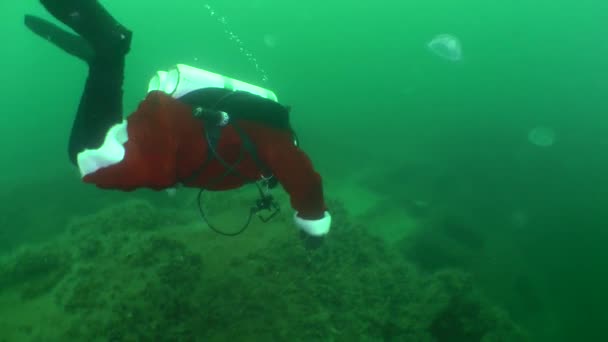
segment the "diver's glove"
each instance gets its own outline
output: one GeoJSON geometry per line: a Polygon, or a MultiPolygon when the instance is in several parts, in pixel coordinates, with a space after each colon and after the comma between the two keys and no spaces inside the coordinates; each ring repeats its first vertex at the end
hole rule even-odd
{"type": "Polygon", "coordinates": [[[303,231],[299,231],[299,236],[302,242],[303,247],[308,251],[312,251],[316,250],[320,248],[324,245],[325,237],[325,235],[321,236],[315,236],[309,235],[303,231]]]}

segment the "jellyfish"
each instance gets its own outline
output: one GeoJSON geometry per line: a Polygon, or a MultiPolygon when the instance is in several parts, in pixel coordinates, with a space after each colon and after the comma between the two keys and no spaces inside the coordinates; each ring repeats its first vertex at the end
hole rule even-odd
{"type": "Polygon", "coordinates": [[[528,140],[533,144],[539,147],[548,147],[552,146],[555,142],[556,138],[556,133],[554,129],[550,127],[544,126],[538,126],[529,131],[528,136],[528,140]]]}
{"type": "Polygon", "coordinates": [[[265,34],[263,39],[266,46],[270,48],[275,48],[278,44],[278,38],[276,35],[268,33],[269,34],[265,34]]]}
{"type": "Polygon", "coordinates": [[[529,216],[528,215],[524,210],[518,209],[511,213],[510,219],[512,227],[518,229],[525,228],[528,224],[529,220],[529,216]]]}
{"type": "Polygon", "coordinates": [[[462,58],[462,47],[459,39],[454,36],[447,34],[439,34],[432,39],[427,45],[430,51],[431,51],[438,56],[446,60],[454,62],[459,62],[462,58]]]}

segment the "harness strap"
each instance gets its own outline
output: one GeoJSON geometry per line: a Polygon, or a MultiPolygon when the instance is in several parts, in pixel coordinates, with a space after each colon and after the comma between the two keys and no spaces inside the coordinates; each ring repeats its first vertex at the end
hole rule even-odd
{"type": "Polygon", "coordinates": [[[254,144],[249,137],[235,120],[231,120],[231,124],[239,136],[242,143],[237,160],[231,165],[221,157],[217,151],[217,147],[221,134],[222,127],[211,125],[206,125],[205,130],[205,135],[209,150],[206,158],[196,170],[189,176],[182,180],[186,183],[195,181],[201,174],[214,160],[218,160],[222,164],[226,170],[223,174],[211,181],[206,186],[199,186],[200,188],[207,189],[214,185],[218,184],[231,174],[236,173],[246,182],[251,182],[255,180],[248,179],[237,170],[238,165],[242,162],[245,156],[245,151],[249,153],[254,162],[264,176],[272,174],[261,160],[254,144]]]}
{"type": "MultiPolygon", "coordinates": [[[[239,136],[242,143],[238,158],[234,164],[230,165],[217,153],[217,146],[221,136],[221,131],[223,127],[217,125],[217,123],[211,122],[203,116],[197,116],[204,122],[205,136],[210,153],[207,153],[206,160],[189,176],[182,181],[189,182],[195,181],[209,164],[215,159],[219,161],[224,166],[226,170],[221,176],[210,182],[205,186],[200,186],[201,189],[208,188],[223,181],[226,177],[233,173],[238,173],[241,178],[246,182],[254,181],[248,179],[236,169],[242,161],[244,157],[244,152],[247,151],[261,172],[263,176],[270,178],[272,174],[265,164],[260,159],[256,147],[246,132],[242,129],[238,123],[238,118],[230,118],[229,124],[231,124],[239,136]]],[[[219,99],[215,103],[210,109],[215,111],[220,104],[238,93],[233,91],[224,95],[219,99]]]]}
{"type": "Polygon", "coordinates": [[[260,158],[256,147],[244,130],[240,126],[237,119],[231,123],[241,139],[243,146],[249,153],[254,162],[263,175],[271,176],[271,171],[267,168],[266,164],[262,162],[260,158]]]}

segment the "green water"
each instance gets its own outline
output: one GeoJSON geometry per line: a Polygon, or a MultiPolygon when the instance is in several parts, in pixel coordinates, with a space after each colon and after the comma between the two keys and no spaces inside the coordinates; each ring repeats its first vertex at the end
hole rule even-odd
{"type": "MultiPolygon", "coordinates": [[[[474,250],[472,261],[439,264],[455,265],[473,276],[475,286],[505,311],[537,341],[599,341],[605,338],[608,273],[606,210],[608,157],[606,83],[608,74],[607,3],[598,0],[576,1],[386,1],[311,1],[243,0],[207,2],[218,14],[211,16],[203,1],[186,0],[163,2],[106,0],[102,4],[135,33],[125,81],[125,113],[129,113],[145,95],[147,82],[155,71],[182,62],[274,89],[283,103],[293,106],[293,121],[304,147],[325,179],[327,196],[355,204],[363,198],[340,198],[355,188],[388,200],[386,207],[376,206],[374,215],[354,218],[372,226],[389,245],[403,235],[403,224],[390,216],[382,220],[383,211],[403,211],[417,200],[448,217],[458,217],[484,246],[474,250]],[[426,45],[434,36],[445,33],[458,37],[462,44],[463,60],[451,63],[433,54],[426,45]],[[538,126],[552,127],[557,134],[552,146],[537,147],[528,140],[529,131],[538,126]],[[226,30],[236,34],[256,61],[249,60],[226,30]],[[264,83],[261,68],[269,77],[264,83]],[[228,26],[217,17],[225,17],[228,26]]],[[[110,203],[133,195],[105,192],[80,185],[77,173],[67,161],[67,138],[86,74],[86,66],[27,31],[22,24],[24,12],[50,18],[36,1],[5,1],[0,4],[2,41],[0,144],[3,148],[0,247],[8,252],[21,245],[51,239],[62,232],[71,215],[95,212],[110,203]]]]}

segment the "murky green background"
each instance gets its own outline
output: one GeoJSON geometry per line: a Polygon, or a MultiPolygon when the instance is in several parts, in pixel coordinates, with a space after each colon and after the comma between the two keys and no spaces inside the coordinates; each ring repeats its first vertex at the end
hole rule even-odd
{"type": "MultiPolygon", "coordinates": [[[[180,62],[207,69],[274,89],[281,101],[294,107],[293,120],[303,144],[332,188],[332,180],[363,174],[353,185],[374,188],[398,207],[401,201],[435,202],[477,220],[476,228],[492,243],[473,272],[478,285],[512,314],[513,318],[535,333],[539,341],[601,341],[608,318],[605,307],[608,302],[607,201],[608,139],[607,101],[608,51],[608,3],[599,0],[515,1],[308,1],[244,0],[208,2],[218,14],[211,16],[203,1],[128,1],[108,0],[103,2],[119,20],[135,32],[125,83],[125,113],[129,113],[145,95],[147,82],[154,72],[180,62]],[[462,41],[464,60],[454,63],[440,59],[426,48],[427,42],[440,33],[450,33],[462,41]],[[555,144],[544,149],[528,142],[528,132],[536,126],[551,126],[556,132],[555,144]],[[237,42],[229,38],[232,31],[256,60],[250,60],[237,42]],[[256,63],[270,78],[266,83],[256,63]]],[[[6,190],[2,202],[5,219],[0,220],[0,236],[6,249],[53,234],[50,227],[24,232],[5,220],[20,212],[29,217],[67,196],[56,188],[86,193],[90,200],[74,201],[53,209],[60,215],[91,208],[104,193],[79,187],[77,173],[68,162],[66,148],[69,130],[87,67],[27,31],[22,24],[24,12],[48,17],[36,1],[5,1],[0,4],[2,40],[0,98],[1,187],[6,190]],[[53,184],[41,190],[36,184],[53,184]]],[[[397,221],[384,235],[399,234],[397,221]]]]}

